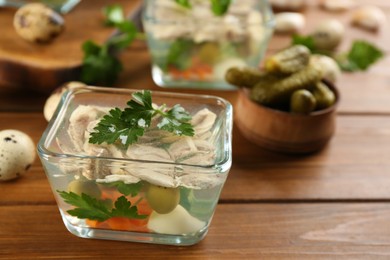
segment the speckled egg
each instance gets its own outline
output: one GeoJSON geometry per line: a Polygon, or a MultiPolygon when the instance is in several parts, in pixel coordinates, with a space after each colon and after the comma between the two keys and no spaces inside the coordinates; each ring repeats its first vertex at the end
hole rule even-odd
{"type": "Polygon", "coordinates": [[[344,25],[339,21],[335,19],[328,19],[330,20],[325,20],[320,23],[318,27],[314,30],[311,36],[313,37],[315,47],[318,49],[323,50],[333,50],[339,45],[343,38],[345,29],[344,30],[344,25]]]}
{"type": "Polygon", "coordinates": [[[60,102],[62,95],[68,90],[82,87],[86,86],[83,82],[72,81],[64,84],[58,88],[53,91],[52,93],[48,98],[45,103],[43,111],[45,119],[49,122],[51,118],[60,102]]]}
{"type": "Polygon", "coordinates": [[[20,131],[16,130],[4,130],[0,132],[0,181],[10,180],[18,177],[22,175],[27,172],[27,171],[35,160],[35,147],[34,143],[30,137],[26,134],[20,131]]]}
{"type": "Polygon", "coordinates": [[[25,5],[19,9],[15,14],[13,23],[16,31],[22,38],[28,41],[38,43],[45,43],[49,42],[59,35],[64,29],[64,20],[61,15],[56,12],[48,7],[40,3],[31,3],[25,5]]]}

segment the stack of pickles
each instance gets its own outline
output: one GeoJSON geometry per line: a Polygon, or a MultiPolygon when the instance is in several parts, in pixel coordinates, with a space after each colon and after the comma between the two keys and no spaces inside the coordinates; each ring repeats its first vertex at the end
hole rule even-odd
{"type": "Polygon", "coordinates": [[[263,71],[251,68],[242,68],[234,67],[229,69],[225,75],[227,82],[233,85],[250,89],[250,98],[258,103],[268,107],[284,111],[300,114],[309,114],[314,111],[322,110],[331,106],[335,103],[336,99],[335,93],[322,81],[323,77],[323,69],[317,64],[310,61],[311,53],[309,49],[302,45],[294,45],[275,54],[265,60],[264,69],[263,71]]]}

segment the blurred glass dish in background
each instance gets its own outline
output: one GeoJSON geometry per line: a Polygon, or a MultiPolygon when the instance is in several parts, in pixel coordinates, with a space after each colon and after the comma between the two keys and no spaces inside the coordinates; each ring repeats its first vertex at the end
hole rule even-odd
{"type": "Polygon", "coordinates": [[[157,85],[167,87],[176,87],[228,89],[235,88],[224,81],[224,77],[226,70],[234,66],[248,66],[257,67],[261,60],[267,47],[268,42],[273,33],[274,21],[272,11],[267,1],[251,0],[232,1],[226,13],[220,16],[214,14],[210,5],[210,1],[202,1],[194,2],[190,8],[186,8],[171,0],[146,0],[144,8],[143,23],[152,60],[152,76],[157,85]]]}

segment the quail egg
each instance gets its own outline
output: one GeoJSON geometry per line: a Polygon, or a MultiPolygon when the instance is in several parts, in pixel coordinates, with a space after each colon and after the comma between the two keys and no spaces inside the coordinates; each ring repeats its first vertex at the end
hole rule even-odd
{"type": "Polygon", "coordinates": [[[40,43],[45,43],[49,42],[58,36],[64,29],[64,20],[61,15],[56,12],[48,7],[40,3],[31,3],[25,5],[19,9],[15,14],[13,22],[16,32],[24,39],[31,42],[40,43]]]}
{"type": "Polygon", "coordinates": [[[344,33],[344,25],[339,21],[335,19],[328,19],[330,20],[326,20],[319,25],[314,31],[312,35],[314,42],[315,47],[322,50],[332,50],[336,48],[340,43],[342,40],[344,33]]]}
{"type": "Polygon", "coordinates": [[[64,84],[58,88],[53,91],[46,101],[43,110],[44,117],[47,121],[51,121],[50,120],[60,102],[62,95],[68,90],[86,86],[83,82],[72,81],[64,84]]]}
{"type": "Polygon", "coordinates": [[[35,147],[34,143],[30,137],[26,134],[20,131],[8,129],[0,131],[0,181],[10,180],[17,178],[22,175],[25,174],[35,160],[35,147]]]}

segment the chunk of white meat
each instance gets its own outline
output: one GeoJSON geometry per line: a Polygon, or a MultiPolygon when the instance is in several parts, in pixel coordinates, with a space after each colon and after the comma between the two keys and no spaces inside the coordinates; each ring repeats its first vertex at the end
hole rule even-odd
{"type": "Polygon", "coordinates": [[[201,140],[193,139],[189,137],[185,137],[180,140],[174,143],[169,147],[168,151],[171,156],[175,161],[175,162],[182,163],[198,165],[209,165],[213,163],[215,159],[215,153],[213,145],[209,142],[205,140],[201,140]]]}
{"type": "Polygon", "coordinates": [[[183,37],[189,36],[193,30],[192,25],[189,14],[190,10],[181,6],[173,1],[169,0],[158,0],[153,10],[153,18],[161,22],[157,23],[151,21],[150,23],[147,19],[145,23],[146,30],[152,32],[154,38],[161,40],[171,40],[183,37]]]}
{"type": "Polygon", "coordinates": [[[223,19],[223,26],[224,34],[228,40],[235,42],[240,42],[244,40],[246,36],[245,25],[238,17],[233,15],[227,14],[223,19]]]}
{"type": "Polygon", "coordinates": [[[134,176],[130,175],[118,175],[112,174],[114,175],[109,175],[102,179],[97,179],[96,182],[101,183],[110,183],[120,181],[124,182],[126,184],[132,184],[137,183],[142,180],[134,176]]]}
{"type": "Polygon", "coordinates": [[[173,161],[167,151],[163,149],[147,145],[138,144],[134,144],[129,147],[126,153],[126,158],[137,160],[139,162],[130,163],[126,164],[126,170],[130,174],[155,185],[166,187],[177,187],[177,182],[175,179],[175,169],[173,164],[171,164],[173,161]],[[147,163],[143,164],[140,160],[150,161],[147,163]],[[165,161],[168,164],[164,164],[165,161]]]}
{"type": "Polygon", "coordinates": [[[79,105],[73,112],[70,117],[69,121],[68,134],[71,141],[76,151],[81,151],[85,140],[85,132],[90,122],[95,120],[101,117],[108,112],[108,109],[94,106],[84,105],[79,105]]]}
{"type": "Polygon", "coordinates": [[[193,116],[191,120],[191,124],[194,126],[195,136],[199,137],[203,135],[211,130],[214,124],[217,117],[215,113],[212,112],[208,109],[206,108],[199,111],[193,116]]]}

